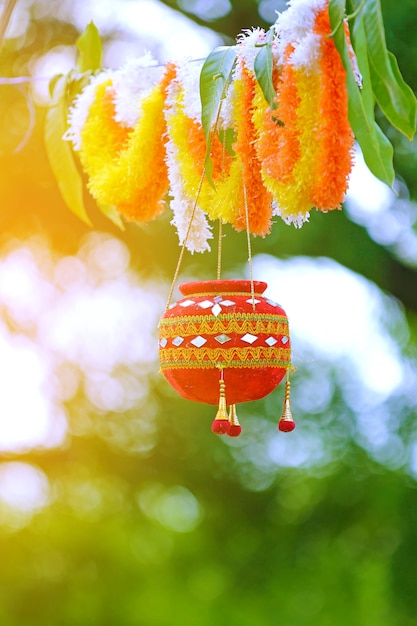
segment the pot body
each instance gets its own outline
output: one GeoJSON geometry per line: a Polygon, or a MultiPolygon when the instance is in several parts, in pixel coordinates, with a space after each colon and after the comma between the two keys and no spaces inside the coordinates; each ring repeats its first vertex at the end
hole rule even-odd
{"type": "Polygon", "coordinates": [[[175,390],[186,399],[216,405],[219,400],[219,381],[221,370],[226,386],[226,398],[229,405],[259,399],[269,394],[281,381],[290,365],[291,354],[289,330],[287,316],[281,306],[262,295],[268,284],[254,280],[254,297],[251,291],[251,282],[247,280],[214,280],[183,283],[179,288],[184,298],[171,305],[162,318],[159,329],[159,349],[162,374],[175,390]]]}

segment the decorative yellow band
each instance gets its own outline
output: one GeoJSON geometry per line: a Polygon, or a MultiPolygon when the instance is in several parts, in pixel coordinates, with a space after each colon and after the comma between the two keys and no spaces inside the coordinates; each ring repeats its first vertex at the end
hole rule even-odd
{"type": "Polygon", "coordinates": [[[257,315],[256,314],[226,314],[216,317],[211,315],[168,318],[162,319],[160,323],[160,337],[168,339],[178,336],[183,337],[199,335],[204,335],[227,334],[233,333],[242,334],[249,333],[257,335],[262,334],[289,335],[289,331],[287,318],[284,316],[261,314],[257,315]]]}
{"type": "MultiPolygon", "coordinates": [[[[225,292],[221,293],[212,291],[210,292],[206,292],[196,293],[190,294],[187,298],[208,297],[213,297],[220,296],[225,299],[231,296],[240,297],[245,297],[249,300],[252,300],[252,296],[251,292],[225,292]]],[[[259,293],[255,293],[253,297],[260,298],[264,298],[265,296],[259,293]]]]}
{"type": "Polygon", "coordinates": [[[273,367],[282,367],[286,368],[290,366],[291,352],[290,348],[280,348],[250,347],[240,348],[236,347],[228,349],[220,348],[180,348],[169,348],[160,350],[161,369],[190,368],[211,368],[215,367],[219,364],[229,368],[250,368],[273,367]]]}

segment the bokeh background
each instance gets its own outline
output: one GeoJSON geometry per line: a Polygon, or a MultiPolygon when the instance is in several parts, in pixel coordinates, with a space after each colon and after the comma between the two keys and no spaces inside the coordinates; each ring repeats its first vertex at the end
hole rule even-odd
{"type": "MultiPolygon", "coordinates": [[[[292,378],[292,411],[298,427],[291,435],[277,432],[283,397],[280,387],[263,401],[238,406],[243,432],[238,440],[215,437],[210,431],[214,407],[190,403],[176,396],[158,372],[157,325],[165,305],[180,250],[168,213],[146,227],[130,224],[120,231],[85,197],[93,228],[86,227],[65,207],[47,161],[43,137],[49,78],[76,66],[76,38],[93,19],[104,40],[104,66],[115,68],[149,49],[160,62],[183,57],[203,58],[220,43],[230,44],[243,27],[269,26],[286,3],[279,0],[58,0],[2,0],[2,16],[14,4],[0,56],[0,625],[5,626],[200,626],[415,626],[417,607],[417,146],[384,125],[395,147],[397,180],[391,191],[368,173],[359,153],[344,211],[316,215],[299,231],[277,221],[269,238],[253,240],[255,278],[268,281],[268,295],[283,305],[290,319],[296,372],[292,378]]],[[[417,5],[414,0],[382,0],[388,45],[410,85],[417,90],[417,5]]],[[[224,245],[224,277],[248,277],[246,237],[227,230],[224,245]]],[[[216,277],[216,252],[185,257],[180,280],[216,277]]]]}

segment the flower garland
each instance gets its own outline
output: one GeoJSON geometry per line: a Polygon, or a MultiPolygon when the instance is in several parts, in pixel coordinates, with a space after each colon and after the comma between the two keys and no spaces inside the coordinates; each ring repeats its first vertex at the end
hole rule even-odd
{"type": "MultiPolygon", "coordinates": [[[[196,195],[202,178],[203,162],[201,151],[196,163],[189,158],[188,145],[190,132],[198,130],[196,121],[201,112],[194,100],[187,98],[186,94],[194,94],[197,67],[193,65],[186,69],[178,64],[176,77],[168,87],[165,116],[167,127],[166,157],[171,195],[170,206],[173,212],[172,224],[176,227],[180,245],[186,245],[191,252],[203,252],[210,249],[209,241],[212,237],[211,229],[205,214],[200,205],[201,197],[196,195]],[[188,90],[183,89],[184,82],[188,84],[188,90]],[[184,114],[186,106],[189,115],[184,114]]],[[[194,159],[196,156],[195,146],[204,139],[200,132],[195,132],[191,143],[194,148],[194,159]]]]}
{"type": "MultiPolygon", "coordinates": [[[[270,232],[273,215],[278,215],[286,222],[301,226],[313,207],[324,212],[340,208],[346,193],[352,162],[353,136],[348,120],[345,70],[330,34],[329,0],[290,0],[287,10],[278,15],[271,44],[272,84],[276,94],[273,108],[268,103],[256,74],[256,59],[260,49],[269,42],[267,34],[260,28],[244,32],[237,41],[235,67],[211,129],[208,155],[199,90],[201,62],[185,61],[159,68],[149,54],[115,72],[106,72],[94,78],[72,106],[66,138],[71,141],[89,178],[88,186],[99,205],[115,207],[125,218],[145,222],[153,219],[163,211],[168,192],[180,243],[193,252],[208,250],[212,235],[209,220],[219,219],[239,230],[247,229],[251,234],[264,236],[270,232]]],[[[356,61],[350,45],[351,64],[358,77],[356,61]]]]}
{"type": "Polygon", "coordinates": [[[255,146],[256,136],[256,130],[253,120],[253,111],[256,79],[243,62],[242,69],[242,77],[236,81],[235,96],[235,115],[236,141],[233,146],[236,153],[238,166],[241,170],[241,182],[236,191],[236,196],[239,200],[238,212],[233,223],[234,228],[239,231],[247,228],[252,234],[264,236],[270,232],[272,209],[272,196],[264,185],[261,172],[261,166],[255,146]]]}
{"type": "MultiPolygon", "coordinates": [[[[348,178],[352,165],[353,135],[348,122],[345,74],[341,61],[332,39],[328,36],[331,32],[327,1],[317,0],[313,2],[292,2],[287,12],[278,18],[281,37],[279,41],[282,71],[278,77],[276,86],[278,110],[273,112],[269,107],[262,112],[259,104],[254,108],[258,111],[255,117],[258,133],[257,149],[262,165],[262,173],[266,185],[273,195],[276,208],[274,213],[281,216],[285,221],[300,226],[306,221],[313,206],[324,212],[340,208],[347,189],[348,178]],[[303,13],[299,9],[303,3],[303,13]]],[[[258,89],[257,102],[262,99],[258,89]]]]}
{"type": "Polygon", "coordinates": [[[341,207],[346,191],[346,184],[351,168],[354,137],[348,121],[348,104],[347,91],[343,88],[345,83],[345,72],[339,55],[332,41],[328,36],[331,31],[329,16],[327,11],[323,9],[317,17],[315,27],[316,32],[321,35],[320,80],[320,90],[319,113],[322,121],[317,134],[318,147],[317,162],[317,177],[312,192],[312,202],[314,206],[319,207],[324,211],[341,207]]]}
{"type": "Polygon", "coordinates": [[[138,120],[132,129],[122,118],[117,121],[116,102],[117,98],[113,83],[114,79],[110,78],[94,86],[94,98],[89,108],[85,122],[80,132],[80,144],[79,153],[81,164],[89,177],[88,188],[99,205],[113,206],[127,219],[146,222],[160,214],[164,209],[163,201],[169,186],[165,157],[166,127],[164,113],[164,105],[167,87],[175,74],[175,68],[171,64],[166,67],[163,79],[143,99],[139,111],[138,120]]]}

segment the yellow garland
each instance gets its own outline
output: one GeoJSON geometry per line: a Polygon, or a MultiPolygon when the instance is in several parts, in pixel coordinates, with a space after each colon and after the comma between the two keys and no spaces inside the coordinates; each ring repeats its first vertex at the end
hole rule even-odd
{"type": "MultiPolygon", "coordinates": [[[[318,74],[307,74],[302,70],[297,70],[295,74],[299,106],[294,111],[300,146],[300,157],[295,163],[289,180],[282,182],[271,176],[267,173],[267,169],[263,164],[261,170],[264,184],[280,208],[283,217],[307,216],[312,207],[311,190],[315,182],[316,159],[318,151],[316,137],[316,130],[320,122],[319,117],[320,112],[318,108],[320,79],[318,74]]],[[[265,113],[265,100],[258,85],[255,97],[253,119],[259,136],[263,128],[262,124],[265,113]]],[[[279,116],[279,110],[270,112],[271,115],[279,116]]],[[[279,158],[279,148],[277,147],[277,158],[279,158]]]]}
{"type": "MultiPolygon", "coordinates": [[[[242,154],[236,153],[227,176],[223,176],[222,180],[216,183],[216,192],[213,198],[211,211],[214,217],[220,219],[225,223],[234,223],[239,213],[243,208],[243,179],[242,154]]],[[[243,92],[243,83],[242,79],[235,79],[234,84],[233,101],[232,99],[234,130],[237,135],[242,120],[241,111],[239,107],[239,99],[243,92]]]]}
{"type": "Polygon", "coordinates": [[[283,217],[300,215],[307,216],[312,207],[311,190],[315,182],[318,149],[316,135],[317,128],[320,123],[320,112],[318,107],[320,78],[317,73],[306,74],[303,70],[296,70],[296,77],[297,88],[300,99],[300,104],[296,113],[300,144],[300,158],[294,166],[292,180],[288,185],[279,184],[277,198],[283,217]]]}
{"type": "Polygon", "coordinates": [[[128,131],[114,121],[114,106],[109,100],[111,81],[97,87],[96,97],[89,110],[87,120],[81,132],[81,140],[80,159],[89,176],[89,189],[99,204],[114,206],[127,218],[145,222],[152,219],[162,212],[164,208],[162,200],[168,189],[168,180],[165,159],[164,137],[165,133],[164,108],[165,98],[160,84],[156,86],[142,103],[140,117],[134,129],[128,131]]]}
{"type": "MultiPolygon", "coordinates": [[[[206,146],[202,125],[187,117],[184,111],[182,92],[176,96],[175,109],[168,118],[169,133],[177,152],[177,159],[183,183],[183,190],[187,196],[194,199],[199,184],[204,165],[206,146]]],[[[221,218],[224,222],[233,222],[236,212],[236,190],[241,183],[241,178],[239,174],[239,168],[236,162],[232,162],[229,175],[227,171],[231,158],[224,153],[225,148],[219,144],[218,138],[212,154],[214,189],[208,181],[204,180],[197,203],[209,216],[212,220],[221,218]]]]}
{"type": "Polygon", "coordinates": [[[124,128],[114,121],[114,108],[112,100],[111,87],[112,83],[110,79],[100,84],[95,88],[95,98],[89,109],[87,119],[81,131],[81,145],[79,154],[82,166],[90,178],[89,186],[93,196],[97,198],[96,187],[96,181],[103,169],[119,152],[128,140],[128,129],[124,128]]]}
{"type": "Polygon", "coordinates": [[[252,113],[254,105],[255,88],[257,83],[254,73],[249,71],[244,63],[242,63],[242,79],[238,83],[235,91],[234,106],[234,111],[236,134],[236,140],[233,146],[242,170],[242,182],[239,197],[239,212],[233,224],[234,228],[239,231],[245,229],[252,234],[264,236],[270,232],[272,209],[272,197],[264,184],[261,174],[261,164],[258,158],[255,145],[256,139],[256,130],[252,117],[252,113]]]}
{"type": "MultiPolygon", "coordinates": [[[[196,122],[193,123],[186,115],[184,111],[182,93],[180,92],[176,97],[175,107],[172,113],[169,114],[168,119],[169,134],[176,150],[176,157],[183,184],[183,191],[190,199],[194,199],[198,190],[204,165],[203,148],[205,152],[204,141],[204,136],[200,130],[196,122]],[[196,151],[190,148],[191,143],[195,148],[197,143],[201,143],[199,158],[196,158],[196,151]]],[[[206,181],[204,180],[198,200],[198,204],[204,211],[210,204],[210,190],[206,181]]]]}
{"type": "Polygon", "coordinates": [[[242,200],[242,170],[240,158],[237,156],[231,164],[229,173],[223,181],[216,183],[216,190],[213,196],[213,200],[210,215],[211,219],[220,219],[225,223],[229,223],[233,224],[237,216],[242,200]]]}
{"type": "MultiPolygon", "coordinates": [[[[257,144],[260,137],[264,130],[263,122],[266,115],[274,116],[274,111],[271,111],[268,106],[261,88],[257,83],[254,99],[253,119],[257,134],[257,144]]],[[[278,202],[279,191],[282,186],[277,180],[268,174],[268,170],[263,161],[261,161],[261,172],[265,186],[271,194],[274,200],[278,202]]]]}

